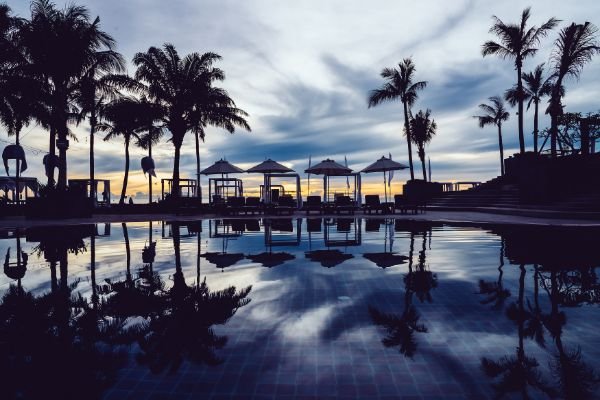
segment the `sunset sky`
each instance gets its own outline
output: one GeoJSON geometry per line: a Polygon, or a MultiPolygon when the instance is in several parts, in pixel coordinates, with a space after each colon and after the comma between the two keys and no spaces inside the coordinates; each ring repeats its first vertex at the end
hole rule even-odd
{"type": "MultiPolygon", "coordinates": [[[[491,96],[501,94],[517,80],[513,63],[493,57],[482,58],[480,50],[483,42],[494,38],[488,31],[493,13],[506,22],[517,22],[523,8],[530,5],[532,10],[531,24],[538,25],[553,16],[562,20],[561,27],[568,23],[589,21],[600,26],[600,2],[596,0],[576,1],[432,1],[322,1],[128,0],[76,0],[101,18],[102,27],[117,40],[118,48],[128,61],[128,73],[134,74],[131,58],[135,53],[168,42],[174,44],[180,53],[214,51],[224,58],[218,65],[228,76],[222,84],[239,106],[250,114],[251,133],[240,131],[232,135],[218,129],[210,128],[201,150],[202,168],[223,157],[242,168],[248,168],[270,157],[302,172],[307,168],[309,155],[315,163],[328,157],[343,162],[346,155],[350,167],[358,171],[388,152],[395,160],[407,163],[407,148],[402,133],[403,117],[401,103],[389,103],[373,109],[367,109],[367,93],[384,82],[379,75],[382,68],[395,66],[403,58],[412,57],[417,67],[417,79],[429,81],[413,110],[430,108],[438,126],[438,133],[427,150],[431,160],[434,181],[485,181],[499,174],[496,130],[492,127],[479,129],[473,116],[478,113],[477,106],[491,96]]],[[[600,107],[600,57],[585,67],[580,81],[567,81],[566,111],[596,112],[600,107]]],[[[104,143],[97,138],[96,177],[111,179],[112,193],[120,192],[124,163],[124,148],[121,142],[104,143]]],[[[48,144],[48,133],[31,125],[23,130],[21,142],[26,148],[30,169],[24,174],[45,181],[40,162],[48,144]]],[[[70,178],[88,175],[88,125],[72,127],[79,139],[68,152],[70,178]]],[[[129,193],[142,201],[148,184],[138,164],[144,153],[141,149],[133,149],[129,193]]],[[[159,179],[171,175],[173,146],[165,139],[154,151],[159,179]]],[[[505,155],[513,154],[518,147],[516,114],[513,108],[504,131],[505,155]]],[[[195,178],[194,138],[189,134],[183,148],[182,177],[195,178]]],[[[557,30],[542,42],[537,56],[527,60],[523,71],[530,71],[538,64],[547,62],[557,30]]],[[[29,0],[8,0],[9,6],[21,17],[29,16],[29,0]]],[[[363,178],[365,190],[383,192],[380,174],[363,178]]],[[[531,149],[533,113],[531,109],[524,118],[527,144],[531,149]]],[[[245,188],[256,190],[262,177],[245,175],[245,188]]],[[[394,178],[394,192],[400,191],[400,183],[409,177],[408,171],[400,171],[394,178]]],[[[311,192],[317,193],[322,188],[318,180],[311,180],[311,192]]],[[[421,177],[420,165],[415,151],[415,176],[421,177]]],[[[1,129],[0,140],[9,142],[5,129],[1,129]]],[[[541,128],[549,124],[548,117],[542,116],[541,128]]],[[[157,181],[155,195],[161,191],[157,181]]]]}

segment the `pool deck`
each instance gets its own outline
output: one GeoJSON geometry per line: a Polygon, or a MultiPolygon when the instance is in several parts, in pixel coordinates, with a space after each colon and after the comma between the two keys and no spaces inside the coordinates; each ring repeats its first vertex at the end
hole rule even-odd
{"type": "MultiPolygon", "coordinates": [[[[479,212],[471,211],[427,211],[427,213],[403,215],[399,214],[391,215],[370,215],[359,212],[352,216],[344,215],[324,215],[310,214],[311,218],[341,218],[345,217],[372,218],[392,218],[410,221],[423,221],[461,225],[483,226],[488,225],[518,225],[541,226],[576,227],[595,227],[600,228],[600,220],[596,219],[541,217],[479,212]]],[[[0,228],[24,228],[36,226],[71,225],[98,223],[111,223],[157,221],[163,220],[170,221],[188,221],[208,219],[249,219],[262,218],[266,216],[226,216],[213,214],[191,215],[159,214],[144,214],[126,215],[108,214],[106,215],[95,215],[90,218],[28,220],[23,217],[9,217],[0,219],[0,228]]],[[[297,212],[289,216],[273,216],[267,215],[266,218],[306,218],[306,212],[297,212]]]]}

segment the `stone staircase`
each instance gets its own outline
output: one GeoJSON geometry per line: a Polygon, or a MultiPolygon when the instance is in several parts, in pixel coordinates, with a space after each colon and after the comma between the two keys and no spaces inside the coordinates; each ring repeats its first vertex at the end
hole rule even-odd
{"type": "Polygon", "coordinates": [[[515,208],[519,207],[519,191],[517,185],[509,181],[504,177],[497,177],[476,187],[467,190],[451,192],[446,192],[428,202],[427,206],[440,209],[444,208],[451,209],[469,209],[481,207],[506,208],[515,208]]]}

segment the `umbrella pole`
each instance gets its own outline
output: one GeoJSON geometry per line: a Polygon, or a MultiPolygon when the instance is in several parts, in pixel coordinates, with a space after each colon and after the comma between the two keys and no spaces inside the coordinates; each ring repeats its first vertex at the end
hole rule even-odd
{"type": "Polygon", "coordinates": [[[386,177],[386,173],[384,170],[383,174],[384,180],[384,195],[385,203],[387,203],[387,186],[386,177]]]}

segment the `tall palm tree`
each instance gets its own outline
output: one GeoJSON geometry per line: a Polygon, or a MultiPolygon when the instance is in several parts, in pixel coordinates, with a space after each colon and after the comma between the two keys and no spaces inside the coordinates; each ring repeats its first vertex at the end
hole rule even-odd
{"type": "MultiPolygon", "coordinates": [[[[60,10],[49,0],[33,0],[31,7],[31,19],[20,29],[19,42],[28,60],[28,73],[44,84],[42,99],[51,111],[49,123],[50,129],[50,154],[55,155],[55,146],[59,151],[59,165],[58,188],[65,189],[67,184],[67,155],[69,131],[68,125],[71,120],[74,103],[74,95],[78,89],[78,84],[103,52],[114,49],[115,42],[111,36],[101,30],[99,17],[92,19],[86,7],[71,4],[60,10]]],[[[49,181],[53,184],[53,177],[49,177],[49,181]]]]}
{"type": "Polygon", "coordinates": [[[498,128],[498,134],[500,157],[501,175],[504,175],[504,165],[502,133],[502,123],[508,120],[510,114],[505,110],[503,99],[499,96],[493,96],[488,99],[492,104],[480,104],[479,108],[486,114],[473,117],[478,119],[480,128],[483,128],[488,125],[496,125],[498,128]]]}
{"type": "Polygon", "coordinates": [[[102,52],[98,52],[96,60],[87,70],[79,81],[77,93],[75,95],[79,108],[79,117],[82,121],[87,115],[90,128],[90,137],[89,150],[90,158],[89,162],[90,186],[90,197],[95,203],[96,199],[94,151],[94,142],[99,111],[102,107],[106,100],[114,98],[117,94],[117,88],[123,85],[127,78],[112,74],[123,72],[125,63],[121,54],[113,50],[107,50],[102,52]]]}
{"type": "MultiPolygon", "coordinates": [[[[136,144],[143,149],[148,151],[148,158],[152,161],[152,147],[158,143],[164,134],[164,130],[162,126],[158,126],[154,124],[154,119],[151,112],[149,112],[145,121],[142,121],[142,125],[139,130],[146,133],[142,135],[136,144]]],[[[153,196],[152,185],[152,178],[154,171],[150,171],[148,175],[149,183],[148,201],[151,205],[153,196]]],[[[145,99],[141,100],[147,104],[149,109],[156,109],[151,103],[147,103],[145,99]]]]}
{"type": "Polygon", "coordinates": [[[130,164],[130,158],[129,147],[132,139],[139,141],[140,137],[138,133],[142,119],[145,113],[145,106],[140,100],[130,97],[122,97],[107,104],[101,111],[102,122],[98,124],[97,129],[101,132],[106,132],[105,141],[112,140],[120,136],[123,138],[125,147],[125,171],[122,189],[119,204],[124,204],[125,200],[130,164]]]}
{"type": "Polygon", "coordinates": [[[165,44],[162,49],[155,47],[150,47],[146,53],[137,53],[132,60],[137,67],[134,78],[147,84],[146,93],[150,101],[162,108],[162,122],[172,135],[171,140],[175,149],[173,171],[173,177],[172,198],[176,199],[180,197],[179,183],[180,175],[179,169],[182,143],[188,131],[198,132],[206,125],[214,125],[223,127],[233,134],[237,125],[250,130],[244,118],[247,114],[236,106],[234,102],[225,91],[221,89],[222,96],[219,104],[210,104],[214,99],[210,94],[214,82],[224,80],[225,76],[222,70],[212,65],[221,58],[218,54],[208,52],[203,54],[193,53],[181,58],[173,45],[165,44]],[[227,109],[236,118],[220,119],[220,113],[206,112],[206,107],[211,105],[217,110],[227,109]]]}
{"type": "Polygon", "coordinates": [[[600,53],[600,46],[596,35],[598,30],[593,24],[586,22],[583,24],[577,24],[573,23],[560,31],[559,36],[556,40],[554,49],[551,56],[553,82],[550,97],[549,106],[547,112],[551,117],[550,137],[551,139],[551,153],[552,157],[556,157],[559,117],[562,113],[562,98],[564,94],[563,81],[568,77],[579,78],[585,64],[589,62],[595,54],[600,53]]]}
{"type": "Polygon", "coordinates": [[[525,146],[523,128],[523,108],[524,96],[523,98],[522,69],[524,60],[529,57],[535,55],[538,49],[536,47],[539,43],[560,21],[554,18],[551,18],[539,27],[535,26],[528,28],[527,23],[530,16],[530,7],[523,9],[520,22],[516,24],[507,24],[495,16],[492,17],[494,22],[489,32],[494,34],[499,38],[499,42],[488,41],[482,45],[482,56],[496,55],[504,59],[508,58],[514,59],[515,67],[517,74],[517,88],[519,144],[521,153],[525,153],[525,146]]]}
{"type": "Polygon", "coordinates": [[[427,177],[425,163],[425,147],[432,139],[436,135],[437,125],[433,119],[430,119],[431,114],[431,110],[427,109],[424,113],[421,109],[414,117],[411,117],[410,122],[411,131],[412,131],[411,139],[418,149],[418,156],[421,161],[424,181],[427,181],[427,177]]]}
{"type": "Polygon", "coordinates": [[[399,100],[403,103],[404,119],[404,128],[407,139],[409,161],[411,180],[414,180],[414,171],[412,157],[411,135],[410,122],[409,124],[410,109],[414,104],[418,97],[418,91],[425,89],[427,85],[426,81],[413,82],[416,68],[411,58],[406,58],[398,64],[398,69],[392,68],[384,68],[380,74],[387,82],[377,89],[371,91],[369,96],[368,103],[369,108],[376,106],[385,101],[399,100]]]}

